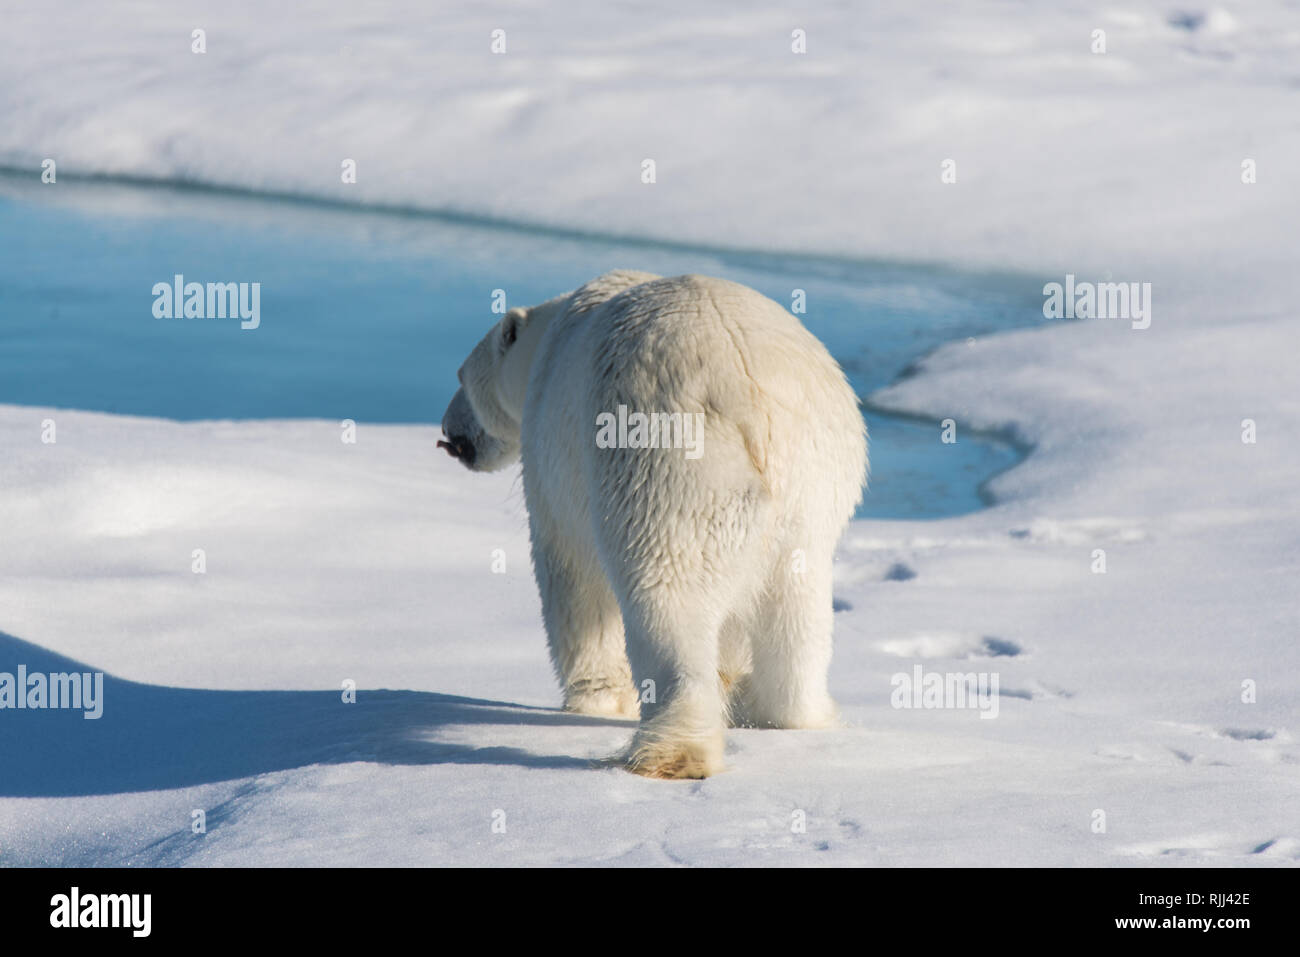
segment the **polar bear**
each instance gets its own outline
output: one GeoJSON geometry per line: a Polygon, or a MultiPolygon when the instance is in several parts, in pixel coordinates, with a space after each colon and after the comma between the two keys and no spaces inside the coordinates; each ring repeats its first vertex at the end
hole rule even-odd
{"type": "Polygon", "coordinates": [[[568,712],[641,719],[622,761],[628,769],[655,778],[701,778],[722,770],[725,726],[809,728],[833,724],[837,711],[826,686],[832,647],[832,563],[835,544],[861,499],[867,476],[867,432],[857,399],[836,362],[795,317],[771,300],[735,282],[695,275],[670,278],[619,269],[533,308],[512,308],[475,348],[457,373],[461,385],[443,417],[441,446],[472,471],[493,471],[521,459],[533,561],[550,652],[568,712]]]}

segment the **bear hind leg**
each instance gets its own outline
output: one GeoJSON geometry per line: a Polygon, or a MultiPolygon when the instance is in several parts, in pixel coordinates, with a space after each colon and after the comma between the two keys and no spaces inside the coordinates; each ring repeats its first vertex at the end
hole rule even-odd
{"type": "Polygon", "coordinates": [[[835,725],[839,712],[828,691],[828,675],[832,650],[833,607],[830,554],[815,556],[809,553],[806,568],[779,562],[761,605],[752,633],[752,671],[738,683],[732,694],[733,721],[742,727],[813,728],[835,725]]]}
{"type": "Polygon", "coordinates": [[[641,723],[623,758],[626,769],[643,776],[668,779],[704,778],[723,770],[726,700],[718,664],[718,629],[692,614],[675,615],[626,610],[628,650],[636,679],[643,689],[641,723]]]}

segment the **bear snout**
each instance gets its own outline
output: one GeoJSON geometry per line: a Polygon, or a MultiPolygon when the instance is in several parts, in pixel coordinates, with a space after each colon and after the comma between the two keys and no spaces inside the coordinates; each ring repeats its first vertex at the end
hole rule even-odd
{"type": "Polygon", "coordinates": [[[476,456],[476,449],[466,437],[449,435],[447,439],[437,441],[437,447],[446,449],[452,457],[461,461],[467,467],[472,467],[476,456]]]}

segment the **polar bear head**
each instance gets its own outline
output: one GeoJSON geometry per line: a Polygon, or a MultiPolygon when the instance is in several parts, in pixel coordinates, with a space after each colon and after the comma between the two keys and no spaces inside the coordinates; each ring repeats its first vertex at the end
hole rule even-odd
{"type": "Polygon", "coordinates": [[[631,287],[659,277],[652,274],[631,270],[616,270],[607,273],[570,292],[528,309],[513,307],[477,345],[458,371],[460,386],[441,420],[445,438],[436,443],[472,471],[495,471],[518,461],[521,449],[521,425],[531,366],[540,341],[554,318],[561,315],[578,316],[631,287]]]}
{"type": "Polygon", "coordinates": [[[510,309],[497,325],[480,341],[457,372],[460,386],[444,414],[442,428],[446,438],[436,444],[473,471],[492,471],[508,466],[519,458],[523,399],[537,336],[528,334],[532,311],[516,307],[510,309]]]}

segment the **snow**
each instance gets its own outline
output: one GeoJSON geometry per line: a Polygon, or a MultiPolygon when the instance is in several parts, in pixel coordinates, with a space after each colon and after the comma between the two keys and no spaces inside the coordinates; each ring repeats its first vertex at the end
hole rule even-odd
{"type": "Polygon", "coordinates": [[[197,4],[137,3],[132,16],[88,0],[8,10],[0,49],[0,163],[34,171],[47,156],[66,174],[99,173],[216,184],[358,202],[447,210],[681,241],[1004,266],[1142,269],[1174,252],[1181,263],[1235,248],[1276,262],[1300,208],[1288,166],[1300,150],[1300,126],[1293,122],[1300,16],[1282,0],[1199,7],[1138,0],[1101,8],[1086,2],[908,4],[747,4],[744,15],[686,0],[659,0],[652,9],[590,0],[562,5],[494,0],[424,4],[407,0],[321,5],[301,14],[250,0],[197,4]],[[1249,190],[1239,182],[1242,159],[1257,160],[1260,181],[1249,190]],[[357,183],[340,182],[343,159],[357,160],[357,183]],[[795,28],[807,31],[807,54],[790,52],[795,28]],[[653,187],[639,180],[646,157],[658,164],[653,187]],[[939,181],[944,159],[957,162],[957,183],[939,181]],[[195,28],[206,30],[206,54],[190,52],[195,28]],[[506,53],[491,54],[492,30],[505,30],[506,53]],[[1090,52],[1098,28],[1106,33],[1105,54],[1090,52]]]}
{"type": "Polygon", "coordinates": [[[1299,613],[1294,596],[1300,556],[1294,297],[1297,13],[1279,2],[1210,7],[971,4],[866,10],[755,5],[741,20],[682,2],[639,8],[478,3],[451,10],[395,1],[289,17],[246,2],[211,6],[202,16],[147,2],[129,19],[89,2],[9,11],[0,60],[0,162],[32,169],[56,156],[61,174],[94,173],[195,181],[723,244],[1020,267],[1057,282],[1067,273],[1154,284],[1152,328],[1102,319],[946,345],[872,404],[1008,434],[1034,451],[989,485],[998,505],[954,520],[854,523],[839,549],[833,686],[846,727],[825,732],[731,731],[726,774],[690,784],[645,781],[600,763],[629,737],[630,724],[559,714],[526,553],[526,521],[517,475],[470,476],[435,450],[435,428],[360,424],[356,445],[342,443],[337,421],[180,422],[0,405],[0,668],[106,671],[104,718],[92,723],[73,713],[0,712],[0,862],[8,864],[481,864],[1294,865],[1300,858],[1299,613]],[[1000,675],[1000,714],[891,708],[891,677],[924,668],[1000,675]],[[809,55],[789,54],[792,27],[808,29],[809,55]],[[338,163],[359,161],[356,187],[338,184],[338,163]],[[494,27],[508,30],[508,54],[486,53],[494,27]],[[208,54],[188,52],[192,27],[208,29],[208,54]],[[658,158],[658,183],[638,182],[643,157],[658,158]],[[956,157],[959,182],[941,185],[939,163],[956,157]],[[1109,53],[1088,53],[1092,29],[1106,29],[1109,53]],[[1245,157],[1259,161],[1259,183],[1240,182],[1245,157]],[[207,834],[191,833],[191,810],[206,810],[207,834]],[[192,573],[193,549],[205,550],[207,573],[192,573]]]}
{"type": "MultiPolygon", "coordinates": [[[[6,609],[0,661],[56,672],[50,649],[107,674],[104,716],[89,729],[79,714],[6,712],[0,740],[9,756],[0,804],[0,854],[8,863],[183,864],[885,863],[900,864],[1295,863],[1295,613],[1295,507],[1278,443],[1243,446],[1230,427],[1218,443],[1188,444],[1182,478],[1161,489],[1166,508],[1109,493],[1111,486],[1142,490],[1147,467],[1110,463],[1056,503],[1028,492],[1057,467],[1037,452],[1002,481],[1016,483],[1005,505],[960,520],[856,524],[841,548],[833,687],[848,726],[831,732],[731,731],[727,773],[702,783],[665,784],[597,765],[628,738],[630,724],[559,714],[544,647],[517,481],[511,475],[469,476],[436,452],[432,427],[362,425],[354,446],[329,422],[178,423],[57,410],[3,407],[0,524],[11,531],[0,554],[0,606],[6,609]],[[890,677],[921,663],[926,669],[1000,674],[1000,714],[891,709],[890,677]],[[1234,500],[1216,498],[1232,477],[1254,486],[1234,500]],[[1092,547],[1107,549],[1108,574],[1090,573],[1092,547]],[[1239,702],[1241,679],[1259,682],[1258,704],[1239,702]],[[207,834],[189,832],[193,809],[207,811],[207,834]],[[207,574],[191,572],[192,549],[206,550],[207,574]],[[359,688],[356,704],[344,704],[340,688],[349,677],[359,688]],[[57,443],[40,443],[42,420],[55,420],[57,443]],[[1107,834],[1090,832],[1091,813],[1107,812],[1107,834]],[[906,582],[885,579],[899,562],[917,574],[906,582]],[[504,550],[506,573],[490,572],[494,548],[504,550]],[[806,813],[807,833],[791,833],[794,811],[806,813]],[[491,831],[495,811],[505,811],[506,833],[491,831]]],[[[999,347],[1037,355],[1085,327],[1010,337],[975,353],[1000,368],[999,347]]],[[[1079,408],[1070,389],[1057,414],[1079,408]]]]}

